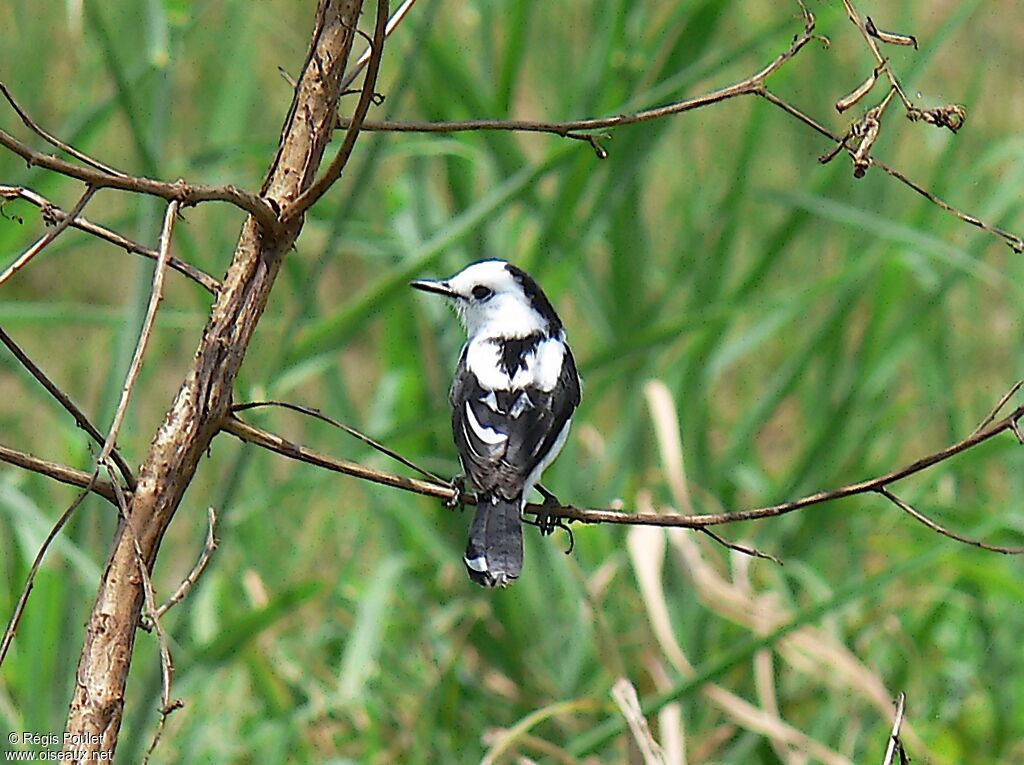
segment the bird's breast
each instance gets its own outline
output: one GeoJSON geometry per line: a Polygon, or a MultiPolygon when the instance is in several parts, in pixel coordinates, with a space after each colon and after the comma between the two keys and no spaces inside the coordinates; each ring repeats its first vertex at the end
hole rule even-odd
{"type": "Polygon", "coordinates": [[[506,391],[534,387],[546,392],[552,390],[558,381],[565,355],[565,347],[563,338],[532,335],[519,338],[476,338],[468,344],[466,356],[466,366],[476,377],[482,387],[487,390],[506,391]]]}

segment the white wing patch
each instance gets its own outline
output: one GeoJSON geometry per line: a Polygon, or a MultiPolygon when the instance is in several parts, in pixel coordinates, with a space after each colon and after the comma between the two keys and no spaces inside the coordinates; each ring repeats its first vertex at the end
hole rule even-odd
{"type": "Polygon", "coordinates": [[[493,429],[482,425],[475,416],[470,402],[466,401],[465,408],[468,424],[476,437],[486,444],[495,445],[507,441],[508,436],[493,429]]]}

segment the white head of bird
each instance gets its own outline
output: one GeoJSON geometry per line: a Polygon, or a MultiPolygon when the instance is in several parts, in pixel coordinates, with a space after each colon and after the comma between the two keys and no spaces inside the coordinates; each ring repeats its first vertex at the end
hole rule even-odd
{"type": "Polygon", "coordinates": [[[450,298],[470,338],[478,336],[523,337],[537,333],[552,335],[561,330],[561,323],[548,300],[534,280],[522,270],[502,260],[487,260],[472,264],[447,280],[421,280],[411,283],[414,288],[443,295],[450,298]]]}

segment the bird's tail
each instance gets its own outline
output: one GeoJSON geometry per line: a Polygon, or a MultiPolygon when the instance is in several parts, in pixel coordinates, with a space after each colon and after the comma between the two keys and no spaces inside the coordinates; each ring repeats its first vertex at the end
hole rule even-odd
{"type": "Polygon", "coordinates": [[[506,586],[519,577],[523,561],[523,539],[520,500],[508,501],[496,496],[483,499],[478,505],[470,528],[468,542],[464,559],[470,578],[475,582],[486,587],[506,586]]]}

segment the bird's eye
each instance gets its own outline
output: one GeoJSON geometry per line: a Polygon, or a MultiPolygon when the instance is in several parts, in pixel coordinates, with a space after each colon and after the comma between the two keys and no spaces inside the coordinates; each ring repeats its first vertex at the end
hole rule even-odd
{"type": "Polygon", "coordinates": [[[495,293],[489,288],[482,285],[477,285],[472,290],[473,297],[478,301],[484,301],[490,298],[495,293]]]}

